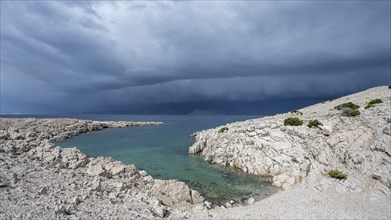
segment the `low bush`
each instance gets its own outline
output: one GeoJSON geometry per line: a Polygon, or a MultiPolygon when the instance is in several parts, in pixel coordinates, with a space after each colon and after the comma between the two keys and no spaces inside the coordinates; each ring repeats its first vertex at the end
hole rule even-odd
{"type": "Polygon", "coordinates": [[[389,84],[388,89],[391,89],[391,85],[390,86],[389,84]]]}
{"type": "Polygon", "coordinates": [[[365,109],[368,109],[374,107],[374,105],[372,104],[367,104],[365,107],[365,109]]]}
{"type": "Polygon", "coordinates": [[[303,124],[303,121],[296,117],[288,117],[290,118],[286,118],[284,121],[284,125],[286,126],[290,125],[288,126],[299,126],[303,124]]]}
{"type": "Polygon", "coordinates": [[[373,104],[371,105],[376,104],[382,103],[384,102],[380,99],[375,99],[371,100],[368,104],[373,104]]]}
{"type": "Polygon", "coordinates": [[[228,131],[228,128],[227,127],[223,127],[221,128],[220,128],[218,132],[221,133],[225,133],[223,132],[228,131]]]}
{"type": "Polygon", "coordinates": [[[355,104],[351,102],[346,102],[348,103],[345,103],[335,106],[334,109],[340,110],[344,108],[357,109],[361,106],[355,104]]]}
{"type": "Polygon", "coordinates": [[[360,115],[360,111],[357,109],[361,106],[355,104],[351,102],[346,102],[348,103],[345,103],[335,106],[334,109],[341,110],[343,111],[342,115],[350,117],[352,117],[360,115]]]}
{"type": "Polygon", "coordinates": [[[330,170],[328,173],[329,176],[333,178],[335,178],[341,180],[347,179],[347,175],[336,169],[334,170],[330,170]]]}
{"type": "Polygon", "coordinates": [[[365,107],[365,109],[367,109],[371,108],[375,106],[375,104],[383,103],[384,102],[380,99],[374,99],[369,102],[368,103],[365,107]]]}
{"type": "Polygon", "coordinates": [[[303,115],[303,113],[297,110],[293,110],[293,111],[290,112],[292,113],[300,115],[303,115]]]}
{"type": "Polygon", "coordinates": [[[320,121],[316,120],[310,120],[308,124],[307,125],[309,128],[316,127],[323,125],[320,121]]]}
{"type": "Polygon", "coordinates": [[[350,117],[354,117],[360,115],[360,111],[356,109],[352,109],[348,108],[343,111],[343,115],[350,117]]]}

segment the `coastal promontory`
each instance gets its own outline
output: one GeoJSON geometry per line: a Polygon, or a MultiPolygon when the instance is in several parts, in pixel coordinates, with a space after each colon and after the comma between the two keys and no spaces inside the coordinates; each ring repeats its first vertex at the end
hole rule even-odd
{"type": "Polygon", "coordinates": [[[391,180],[391,88],[384,86],[371,89],[283,114],[224,125],[216,128],[198,132],[194,134],[195,142],[189,149],[189,153],[199,155],[209,162],[237,168],[245,172],[269,177],[274,185],[283,191],[272,196],[251,206],[227,210],[217,210],[214,217],[223,218],[228,216],[232,218],[286,218],[299,219],[306,218],[341,219],[350,218],[359,219],[363,218],[390,219],[391,207],[390,192],[391,180]]]}

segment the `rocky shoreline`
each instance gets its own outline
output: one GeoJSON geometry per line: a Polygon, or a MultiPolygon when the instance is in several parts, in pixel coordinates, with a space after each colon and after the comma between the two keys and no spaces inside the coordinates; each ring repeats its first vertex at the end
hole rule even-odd
{"type": "Polygon", "coordinates": [[[247,206],[236,205],[228,209],[224,206],[212,208],[210,203],[205,201],[201,195],[180,181],[155,179],[133,165],[126,165],[107,157],[90,158],[75,148],[63,148],[56,146],[55,142],[83,133],[109,128],[133,126],[156,125],[160,122],[105,122],[71,119],[0,119],[0,219],[109,219],[113,218],[140,219],[154,219],[158,218],[179,219],[299,219],[307,218],[358,219],[366,218],[385,219],[391,218],[391,90],[386,87],[379,87],[305,108],[290,113],[228,124],[224,126],[195,133],[195,142],[189,149],[189,153],[201,155],[209,162],[240,168],[243,172],[271,176],[274,185],[283,189],[281,192],[247,206]],[[346,112],[350,109],[336,109],[334,107],[349,102],[359,105],[360,114],[353,117],[347,117],[346,112]],[[298,126],[283,125],[288,117],[299,118],[303,124],[298,126]],[[347,177],[341,180],[333,178],[328,173],[332,170],[338,170],[347,177]],[[307,126],[308,122],[317,120],[322,124],[312,127],[307,126]],[[383,101],[366,108],[374,98],[383,101]]]}
{"type": "Polygon", "coordinates": [[[0,119],[0,219],[98,219],[119,218],[142,219],[166,218],[170,219],[187,218],[191,217],[188,211],[192,204],[202,204],[204,198],[197,192],[190,189],[185,183],[174,180],[155,180],[144,171],[137,170],[134,165],[127,165],[106,157],[89,158],[76,148],[60,148],[53,143],[83,133],[100,130],[107,128],[115,128],[135,126],[157,125],[161,122],[105,122],[71,119],[30,119],[0,119]]]}
{"type": "MultiPolygon", "coordinates": [[[[384,200],[388,208],[382,209],[384,216],[390,216],[391,203],[390,198],[391,178],[391,90],[385,86],[370,89],[359,93],[328,101],[288,113],[267,117],[228,124],[220,127],[199,132],[194,134],[195,142],[189,149],[189,154],[197,154],[203,157],[208,162],[239,168],[244,172],[273,177],[273,185],[286,190],[293,188],[313,189],[324,197],[331,193],[343,193],[364,194],[371,198],[380,197],[384,200]],[[350,102],[358,105],[359,115],[349,117],[348,112],[354,110],[343,105],[350,102]],[[341,175],[339,180],[331,177],[330,171],[338,171],[341,175]],[[308,123],[314,124],[315,119],[321,123],[316,126],[310,127],[308,123]],[[298,126],[293,126],[284,123],[294,123],[296,120],[298,126]],[[287,118],[297,118],[286,122],[287,118]]],[[[281,218],[277,215],[269,215],[268,217],[281,218]]],[[[221,212],[229,216],[228,212],[221,212]]]]}

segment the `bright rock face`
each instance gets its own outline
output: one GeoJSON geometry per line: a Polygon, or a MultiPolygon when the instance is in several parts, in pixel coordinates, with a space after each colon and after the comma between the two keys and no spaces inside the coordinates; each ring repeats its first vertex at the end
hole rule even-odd
{"type": "Polygon", "coordinates": [[[317,187],[321,190],[323,186],[333,184],[341,185],[350,191],[359,191],[375,187],[385,193],[390,195],[391,179],[391,138],[390,134],[391,124],[391,90],[386,87],[379,87],[331,101],[328,101],[298,110],[302,113],[289,113],[224,125],[228,130],[223,133],[218,132],[220,128],[212,129],[195,133],[195,143],[189,149],[189,153],[201,155],[209,162],[236,167],[248,173],[273,176],[273,185],[288,189],[299,183],[317,187]],[[334,110],[334,106],[348,102],[352,102],[359,105],[361,114],[355,117],[342,116],[341,110],[334,110]],[[342,182],[329,178],[327,172],[332,169],[340,170],[348,175],[348,180],[342,182]],[[284,119],[290,117],[297,117],[305,122],[300,126],[284,126],[284,119]],[[377,98],[383,99],[383,103],[377,104],[372,108],[364,109],[365,105],[370,101],[377,98]],[[318,119],[323,125],[318,127],[308,128],[307,122],[318,119]]]}

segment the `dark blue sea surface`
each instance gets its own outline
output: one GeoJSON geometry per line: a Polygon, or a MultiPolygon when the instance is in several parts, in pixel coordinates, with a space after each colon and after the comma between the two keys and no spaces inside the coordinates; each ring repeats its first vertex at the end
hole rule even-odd
{"type": "Polygon", "coordinates": [[[241,121],[252,118],[256,118],[258,116],[177,116],[155,115],[74,115],[72,116],[58,116],[85,119],[102,120],[151,121],[160,121],[165,123],[161,125],[108,129],[79,135],[58,143],[61,147],[77,147],[89,156],[108,156],[128,164],[135,164],[137,168],[145,170],[155,178],[164,179],[177,179],[185,182],[192,188],[198,191],[210,201],[220,203],[233,199],[239,201],[251,197],[261,199],[272,193],[276,192],[276,188],[260,176],[245,174],[235,169],[207,163],[202,158],[188,154],[188,149],[193,143],[191,134],[197,131],[214,127],[237,121],[241,121]]]}

